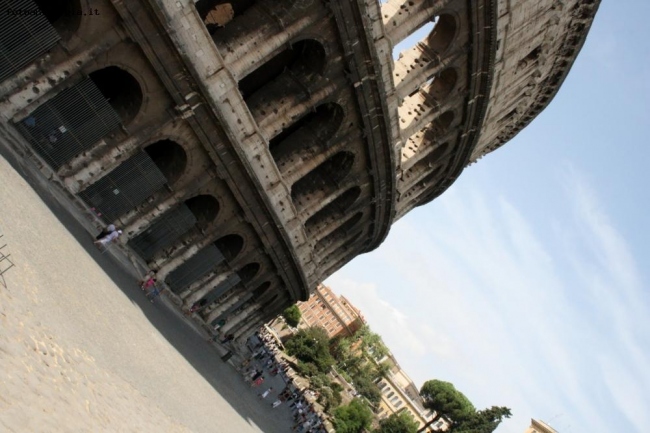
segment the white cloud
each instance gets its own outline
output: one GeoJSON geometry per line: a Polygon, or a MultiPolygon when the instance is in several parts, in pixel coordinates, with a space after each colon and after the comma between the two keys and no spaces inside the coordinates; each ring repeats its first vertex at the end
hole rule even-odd
{"type": "Polygon", "coordinates": [[[395,225],[384,246],[359,262],[359,266],[372,267],[376,279],[351,265],[327,281],[334,290],[345,294],[362,309],[374,330],[382,335],[405,369],[419,384],[433,376],[453,382],[480,407],[496,404],[511,406],[515,415],[499,431],[521,433],[530,417],[557,418],[561,428],[571,424],[576,431],[621,431],[623,425],[641,432],[650,420],[643,408],[650,406],[650,385],[645,367],[649,364],[648,297],[643,291],[642,277],[628,248],[586,182],[569,167],[564,179],[570,216],[556,211],[544,225],[532,227],[527,216],[505,197],[489,202],[481,192],[455,189],[446,193],[433,208],[408,216],[395,225]]]}

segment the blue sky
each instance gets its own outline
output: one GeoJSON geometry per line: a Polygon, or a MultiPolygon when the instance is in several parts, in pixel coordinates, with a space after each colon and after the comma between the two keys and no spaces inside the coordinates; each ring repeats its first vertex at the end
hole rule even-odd
{"type": "Polygon", "coordinates": [[[363,312],[372,328],[381,335],[418,386],[431,377],[451,381],[480,408],[498,404],[513,408],[514,417],[501,425],[499,433],[522,433],[532,417],[545,420],[561,432],[646,432],[650,421],[650,299],[648,267],[650,261],[649,198],[650,60],[649,1],[603,1],[586,43],[564,85],[552,103],[533,123],[505,146],[466,169],[460,179],[438,200],[415,210],[394,225],[385,243],[373,252],[358,257],[325,282],[337,292],[348,296],[363,312]]]}

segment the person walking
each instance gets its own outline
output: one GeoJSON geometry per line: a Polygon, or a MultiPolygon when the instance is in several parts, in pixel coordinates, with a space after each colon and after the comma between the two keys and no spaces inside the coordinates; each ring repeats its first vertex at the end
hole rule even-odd
{"type": "Polygon", "coordinates": [[[104,228],[95,238],[97,240],[98,240],[106,236],[115,231],[116,231],[116,228],[114,224],[110,224],[104,228]]]}
{"type": "Polygon", "coordinates": [[[252,387],[256,387],[259,386],[264,382],[265,378],[266,377],[262,376],[254,380],[251,385],[252,387]]]}
{"type": "Polygon", "coordinates": [[[265,399],[273,390],[272,386],[271,388],[270,386],[267,390],[262,393],[258,394],[260,398],[265,399]]]}
{"type": "Polygon", "coordinates": [[[106,248],[109,244],[115,240],[122,234],[122,230],[116,230],[103,237],[98,240],[94,241],[94,244],[101,247],[106,248]]]}

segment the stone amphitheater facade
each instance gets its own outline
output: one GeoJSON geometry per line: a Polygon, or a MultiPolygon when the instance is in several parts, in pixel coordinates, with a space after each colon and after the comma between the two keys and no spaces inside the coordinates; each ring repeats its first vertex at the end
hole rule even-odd
{"type": "Polygon", "coordinates": [[[187,308],[203,298],[206,302],[198,314],[208,325],[228,319],[222,330],[241,338],[297,300],[305,300],[316,285],[358,255],[375,249],[385,238],[393,221],[442,194],[468,165],[507,142],[549,104],[563,82],[585,40],[600,0],[263,0],[2,0],[0,23],[0,111],[5,135],[14,147],[39,164],[55,186],[69,195],[98,225],[112,222],[125,229],[121,242],[133,256],[157,271],[177,302],[187,308]],[[423,28],[429,32],[418,42],[410,35],[423,28]]]}

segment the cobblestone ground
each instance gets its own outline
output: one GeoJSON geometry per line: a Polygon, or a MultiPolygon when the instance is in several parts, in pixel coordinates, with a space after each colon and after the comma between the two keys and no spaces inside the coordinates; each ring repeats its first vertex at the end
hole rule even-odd
{"type": "Polygon", "coordinates": [[[0,432],[81,432],[112,431],[171,432],[290,432],[290,415],[286,406],[273,410],[268,403],[275,395],[262,402],[256,395],[261,390],[249,388],[231,366],[221,361],[217,350],[176,311],[164,302],[149,303],[137,286],[135,271],[110,254],[102,254],[94,248],[90,235],[46,194],[41,197],[35,192],[48,188],[17,164],[16,168],[28,179],[32,186],[0,155],[0,235],[0,245],[8,244],[1,252],[10,254],[15,266],[5,274],[7,288],[0,286],[0,432]]]}

